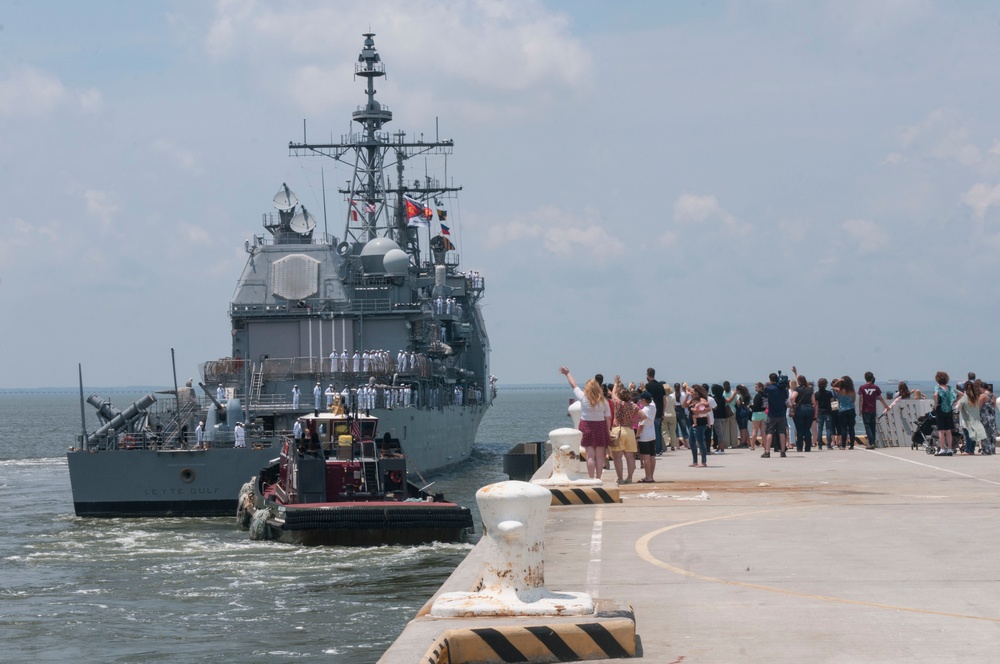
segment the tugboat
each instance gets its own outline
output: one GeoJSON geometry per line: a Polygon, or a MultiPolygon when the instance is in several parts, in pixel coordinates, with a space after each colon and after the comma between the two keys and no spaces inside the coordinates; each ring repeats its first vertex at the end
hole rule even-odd
{"type": "Polygon", "coordinates": [[[351,545],[414,544],[461,541],[474,527],[469,509],[446,501],[443,495],[418,488],[408,480],[406,464],[396,441],[388,437],[377,439],[378,418],[368,415],[344,414],[338,401],[331,412],[300,418],[293,438],[285,440],[279,457],[243,486],[238,496],[237,525],[249,531],[251,540],[272,540],[309,546],[324,545],[351,545]]]}
{"type": "Polygon", "coordinates": [[[264,233],[246,241],[247,262],[229,306],[231,355],[202,364],[198,393],[192,381],[163,393],[152,394],[121,410],[95,395],[88,400],[98,412],[101,428],[88,434],[86,425],[67,455],[75,510],[78,516],[222,516],[234,513],[239,487],[276,455],[297,418],[322,412],[332,392],[343,394],[346,409],[361,408],[379,418],[381,429],[395,440],[410,469],[425,474],[468,460],[479,424],[496,393],[489,367],[489,342],[480,306],[486,285],[478,271],[460,271],[458,247],[452,242],[448,210],[461,188],[429,175],[446,169],[454,142],[383,131],[393,113],[375,98],[374,82],[386,73],[371,32],[366,34],[354,75],[366,81],[366,101],[351,114],[361,130],[330,143],[289,142],[291,156],[322,156],[350,166],[354,174],[339,191],[347,205],[342,237],[326,233],[326,219],[318,220],[284,183],[272,200],[276,211],[263,216],[264,233]],[[420,163],[420,178],[406,178],[404,165],[420,163]]]}

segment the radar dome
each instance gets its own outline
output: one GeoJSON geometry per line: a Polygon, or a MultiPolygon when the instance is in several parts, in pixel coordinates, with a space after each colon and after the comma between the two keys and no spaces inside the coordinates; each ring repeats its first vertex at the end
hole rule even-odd
{"type": "Polygon", "coordinates": [[[381,274],[385,272],[384,258],[389,251],[394,250],[401,251],[399,246],[395,242],[388,238],[382,237],[377,237],[365,244],[360,253],[360,257],[363,270],[369,274],[381,274]]]}
{"type": "Polygon", "coordinates": [[[409,256],[402,250],[397,248],[391,249],[384,255],[383,262],[385,273],[389,276],[405,276],[409,266],[409,256]]]}

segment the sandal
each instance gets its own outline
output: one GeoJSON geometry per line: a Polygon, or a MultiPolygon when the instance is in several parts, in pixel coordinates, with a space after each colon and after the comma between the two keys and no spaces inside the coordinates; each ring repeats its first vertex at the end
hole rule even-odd
{"type": "Polygon", "coordinates": [[[655,483],[655,480],[649,479],[642,479],[637,481],[637,482],[642,483],[655,483]]]}

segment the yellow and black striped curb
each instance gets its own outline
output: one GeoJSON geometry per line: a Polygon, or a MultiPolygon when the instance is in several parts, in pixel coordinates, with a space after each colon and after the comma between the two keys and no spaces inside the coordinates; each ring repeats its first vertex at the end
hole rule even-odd
{"type": "Polygon", "coordinates": [[[564,622],[545,625],[481,627],[445,630],[420,660],[421,664],[499,664],[511,662],[529,662],[536,663],[580,661],[634,657],[636,646],[634,613],[630,609],[610,613],[585,622],[564,622]]]}
{"type": "Polygon", "coordinates": [[[616,503],[622,502],[618,485],[608,487],[589,486],[585,487],[548,487],[552,495],[551,505],[581,505],[616,503]]]}

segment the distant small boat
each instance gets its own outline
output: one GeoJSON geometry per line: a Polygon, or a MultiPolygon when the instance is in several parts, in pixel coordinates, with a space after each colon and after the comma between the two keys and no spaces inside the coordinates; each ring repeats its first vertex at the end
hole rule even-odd
{"type": "Polygon", "coordinates": [[[462,541],[473,527],[470,510],[445,500],[443,495],[421,489],[408,480],[406,462],[396,441],[389,437],[376,439],[378,417],[328,412],[301,418],[305,435],[298,441],[286,438],[279,456],[242,487],[238,498],[237,521],[239,528],[249,530],[252,540],[272,540],[309,546],[324,545],[344,545],[419,544],[436,541],[462,541]]]}

